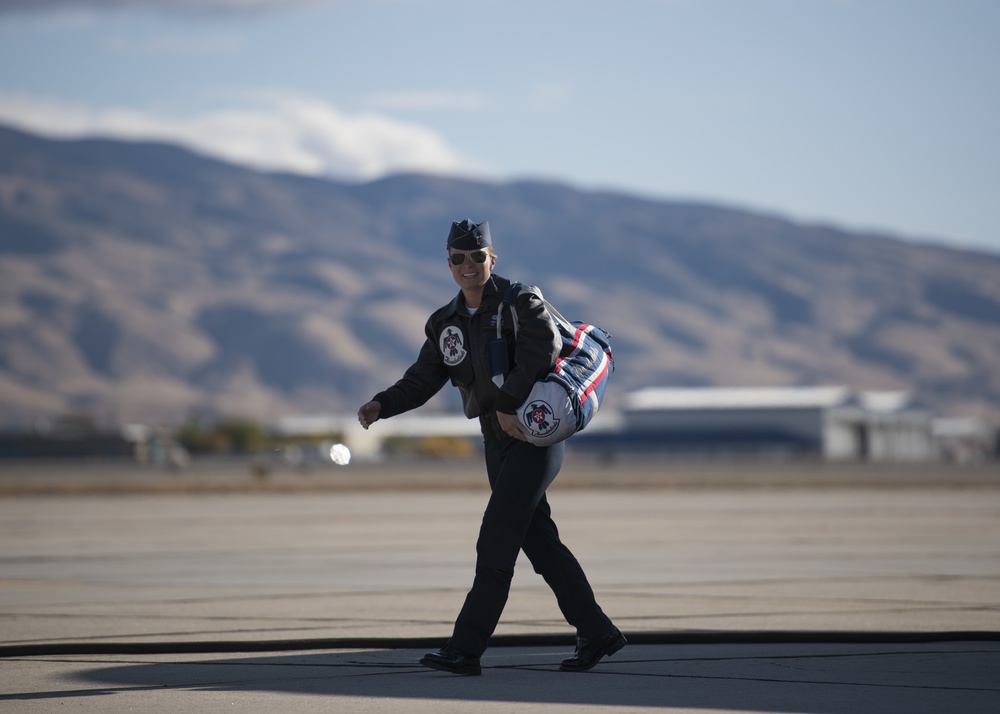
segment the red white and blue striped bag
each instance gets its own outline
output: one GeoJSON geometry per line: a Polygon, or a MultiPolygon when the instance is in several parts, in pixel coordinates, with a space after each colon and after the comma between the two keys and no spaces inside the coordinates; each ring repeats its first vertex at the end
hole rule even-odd
{"type": "Polygon", "coordinates": [[[498,309],[497,322],[498,338],[500,333],[501,314],[504,304],[510,307],[515,337],[518,327],[515,300],[522,290],[531,291],[542,299],[559,331],[563,344],[560,354],[551,372],[534,385],[528,397],[517,411],[517,416],[529,433],[527,441],[539,446],[555,444],[582,430],[590,423],[602,404],[606,387],[614,368],[614,364],[609,333],[598,327],[584,322],[566,320],[542,295],[538,288],[513,282],[498,309]]]}

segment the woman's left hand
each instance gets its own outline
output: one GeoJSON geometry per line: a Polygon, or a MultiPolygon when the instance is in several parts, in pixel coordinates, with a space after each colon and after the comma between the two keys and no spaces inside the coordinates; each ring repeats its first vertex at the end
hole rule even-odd
{"type": "Polygon", "coordinates": [[[522,441],[526,441],[525,429],[521,424],[516,415],[503,413],[503,412],[496,412],[499,423],[504,432],[512,437],[522,441]]]}

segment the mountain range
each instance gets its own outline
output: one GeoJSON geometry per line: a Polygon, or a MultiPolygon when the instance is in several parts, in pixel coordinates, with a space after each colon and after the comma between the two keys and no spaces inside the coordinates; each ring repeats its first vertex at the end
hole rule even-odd
{"type": "MultiPolygon", "coordinates": [[[[349,412],[400,376],[420,349],[425,318],[457,292],[445,262],[445,238],[453,219],[489,220],[501,275],[539,286],[565,316],[599,324],[613,334],[616,370],[608,396],[610,407],[628,390],[652,386],[762,386],[839,384],[866,390],[909,390],[940,415],[1000,416],[1000,256],[804,222],[735,207],[654,199],[538,181],[493,182],[424,175],[398,175],[362,184],[262,172],[212,160],[176,146],[106,140],[52,140],[0,127],[0,426],[15,427],[67,414],[87,414],[103,422],[179,423],[191,416],[239,415],[266,423],[290,414],[349,412]]],[[[447,387],[427,408],[446,411],[460,408],[455,391],[447,387]]]]}

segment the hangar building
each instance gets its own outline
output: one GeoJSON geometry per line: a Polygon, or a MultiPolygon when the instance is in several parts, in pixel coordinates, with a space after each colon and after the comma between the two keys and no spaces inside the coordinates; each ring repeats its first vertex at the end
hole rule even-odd
{"type": "Polygon", "coordinates": [[[645,450],[689,452],[760,452],[769,451],[819,455],[830,460],[913,461],[930,459],[935,457],[931,412],[913,400],[908,392],[857,392],[842,386],[820,387],[738,388],[647,388],[624,395],[620,439],[645,450]]]}

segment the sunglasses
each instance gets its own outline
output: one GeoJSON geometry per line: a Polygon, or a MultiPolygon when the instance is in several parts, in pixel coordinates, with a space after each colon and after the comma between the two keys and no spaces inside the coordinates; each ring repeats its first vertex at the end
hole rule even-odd
{"type": "Polygon", "coordinates": [[[449,254],[449,259],[452,264],[456,266],[461,265],[464,263],[467,257],[471,258],[474,263],[481,264],[485,262],[489,256],[488,252],[484,250],[477,250],[468,254],[456,252],[449,254]]]}

